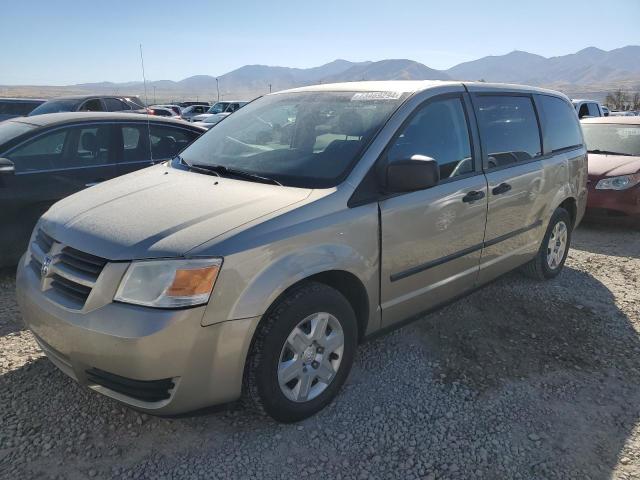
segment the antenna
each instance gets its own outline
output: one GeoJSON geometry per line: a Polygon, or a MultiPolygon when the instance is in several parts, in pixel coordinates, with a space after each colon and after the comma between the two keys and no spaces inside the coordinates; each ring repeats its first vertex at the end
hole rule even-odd
{"type": "Polygon", "coordinates": [[[144,65],[143,53],[142,44],[139,44],[141,63],[142,74],[143,80],[145,99],[145,104],[146,104],[145,108],[147,119],[147,124],[148,142],[150,157],[151,162],[153,163],[153,155],[151,145],[150,123],[147,90],[146,79],[144,65]]]}
{"type": "Polygon", "coordinates": [[[148,105],[147,89],[145,72],[143,55],[142,44],[139,44],[141,62],[141,66],[142,72],[143,81],[145,97],[145,103],[148,105]]]}

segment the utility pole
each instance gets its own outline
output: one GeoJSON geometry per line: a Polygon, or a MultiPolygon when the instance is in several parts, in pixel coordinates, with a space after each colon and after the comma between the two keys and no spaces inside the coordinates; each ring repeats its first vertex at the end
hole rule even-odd
{"type": "Polygon", "coordinates": [[[156,87],[154,84],[153,88],[154,94],[154,104],[158,103],[157,102],[156,97],[156,87]]]}
{"type": "Polygon", "coordinates": [[[269,83],[269,93],[272,93],[272,85],[273,84],[269,83]]]}
{"type": "Polygon", "coordinates": [[[217,77],[216,76],[216,81],[217,97],[217,101],[220,101],[220,96],[219,85],[219,81],[217,77]]]}

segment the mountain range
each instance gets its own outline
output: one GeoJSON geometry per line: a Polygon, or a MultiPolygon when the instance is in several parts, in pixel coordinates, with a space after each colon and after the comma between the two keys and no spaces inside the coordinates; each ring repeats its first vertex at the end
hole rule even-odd
{"type": "MultiPolygon", "coordinates": [[[[640,46],[628,46],[608,51],[590,47],[572,54],[548,58],[523,51],[515,51],[501,56],[489,56],[457,65],[447,70],[437,70],[410,59],[389,59],[378,61],[355,62],[339,59],[321,66],[306,69],[260,65],[247,65],[217,77],[221,98],[249,99],[265,93],[309,84],[369,80],[421,79],[430,80],[483,80],[489,82],[518,83],[560,89],[571,96],[586,95],[599,99],[612,89],[619,88],[636,91],[640,89],[640,46]]],[[[102,82],[62,86],[0,86],[0,96],[42,96],[46,97],[73,94],[97,93],[102,94],[133,94],[143,96],[144,88],[143,82],[127,82],[123,83],[102,82]]],[[[146,82],[149,101],[165,101],[196,97],[209,100],[217,98],[216,77],[205,75],[195,75],[179,81],[163,80],[146,82]]]]}

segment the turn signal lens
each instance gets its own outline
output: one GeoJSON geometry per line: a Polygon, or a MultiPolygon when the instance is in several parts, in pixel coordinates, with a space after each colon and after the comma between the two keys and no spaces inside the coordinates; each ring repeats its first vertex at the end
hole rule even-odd
{"type": "Polygon", "coordinates": [[[182,269],[176,270],[175,276],[172,285],[166,290],[166,295],[176,297],[183,297],[207,294],[211,292],[217,278],[219,270],[219,265],[213,265],[205,268],[191,269],[182,269]]]}

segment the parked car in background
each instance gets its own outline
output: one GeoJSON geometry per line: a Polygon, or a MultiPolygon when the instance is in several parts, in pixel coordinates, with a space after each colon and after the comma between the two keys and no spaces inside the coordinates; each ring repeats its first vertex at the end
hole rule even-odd
{"type": "Polygon", "coordinates": [[[218,102],[212,106],[203,114],[198,115],[191,117],[191,122],[200,122],[212,116],[216,116],[219,120],[218,121],[234,112],[242,107],[247,104],[247,102],[237,101],[225,101],[223,102],[218,102]]]}
{"type": "Polygon", "coordinates": [[[640,117],[617,117],[611,116],[606,118],[586,119],[582,121],[582,127],[589,154],[589,191],[587,207],[587,213],[590,217],[625,219],[640,225],[640,117]]]}
{"type": "Polygon", "coordinates": [[[34,109],[45,102],[47,100],[41,99],[13,98],[0,98],[0,121],[15,117],[26,116],[34,109]]]}
{"type": "Polygon", "coordinates": [[[146,108],[141,100],[135,96],[110,96],[90,95],[88,96],[76,96],[60,97],[49,100],[39,106],[29,113],[30,116],[53,113],[68,112],[129,112],[146,113],[146,108]]]}
{"type": "Polygon", "coordinates": [[[181,115],[182,119],[187,121],[191,121],[194,116],[199,115],[206,112],[210,107],[205,105],[191,105],[193,106],[188,106],[183,109],[181,115]]]}
{"type": "Polygon", "coordinates": [[[368,336],[440,306],[522,265],[534,279],[551,279],[562,272],[574,227],[581,221],[586,201],[587,157],[577,117],[568,98],[550,90],[483,83],[398,81],[327,84],[269,94],[238,110],[170,161],[83,191],[54,205],[35,227],[32,241],[17,270],[17,297],[25,323],[51,361],[79,383],[150,414],[172,414],[237,399],[244,392],[257,409],[281,421],[296,421],[318,412],[335,397],[349,373],[358,343],[368,336]]]}
{"type": "Polygon", "coordinates": [[[211,103],[210,102],[202,101],[186,101],[184,102],[179,102],[177,103],[180,107],[185,108],[191,106],[197,106],[195,105],[201,106],[210,107],[211,103]]]}
{"type": "Polygon", "coordinates": [[[610,114],[610,116],[617,117],[631,117],[636,116],[634,112],[628,111],[611,111],[610,114]]]}
{"type": "Polygon", "coordinates": [[[600,117],[605,115],[599,103],[593,100],[579,99],[573,99],[572,102],[577,112],[580,119],[587,117],[600,117]]]}
{"type": "Polygon", "coordinates": [[[180,117],[182,112],[182,108],[180,106],[171,104],[159,104],[155,105],[152,105],[148,107],[151,109],[158,108],[162,108],[169,109],[174,112],[176,116],[180,117]]]}
{"type": "Polygon", "coordinates": [[[156,106],[152,106],[148,108],[148,114],[152,115],[164,117],[169,117],[178,120],[182,118],[177,114],[176,114],[174,110],[168,107],[156,106]]]}
{"type": "Polygon", "coordinates": [[[202,129],[182,122],[124,113],[59,113],[13,119],[0,123],[0,223],[0,266],[14,265],[27,246],[30,233],[38,218],[55,202],[77,191],[123,174],[172,158],[202,133],[202,129]]]}
{"type": "Polygon", "coordinates": [[[601,109],[603,113],[603,116],[608,117],[610,113],[610,109],[609,111],[608,107],[601,105],[601,109]]]}
{"type": "Polygon", "coordinates": [[[201,121],[192,122],[194,126],[195,125],[208,130],[218,123],[219,123],[222,118],[225,118],[217,115],[211,115],[201,121]]]}

